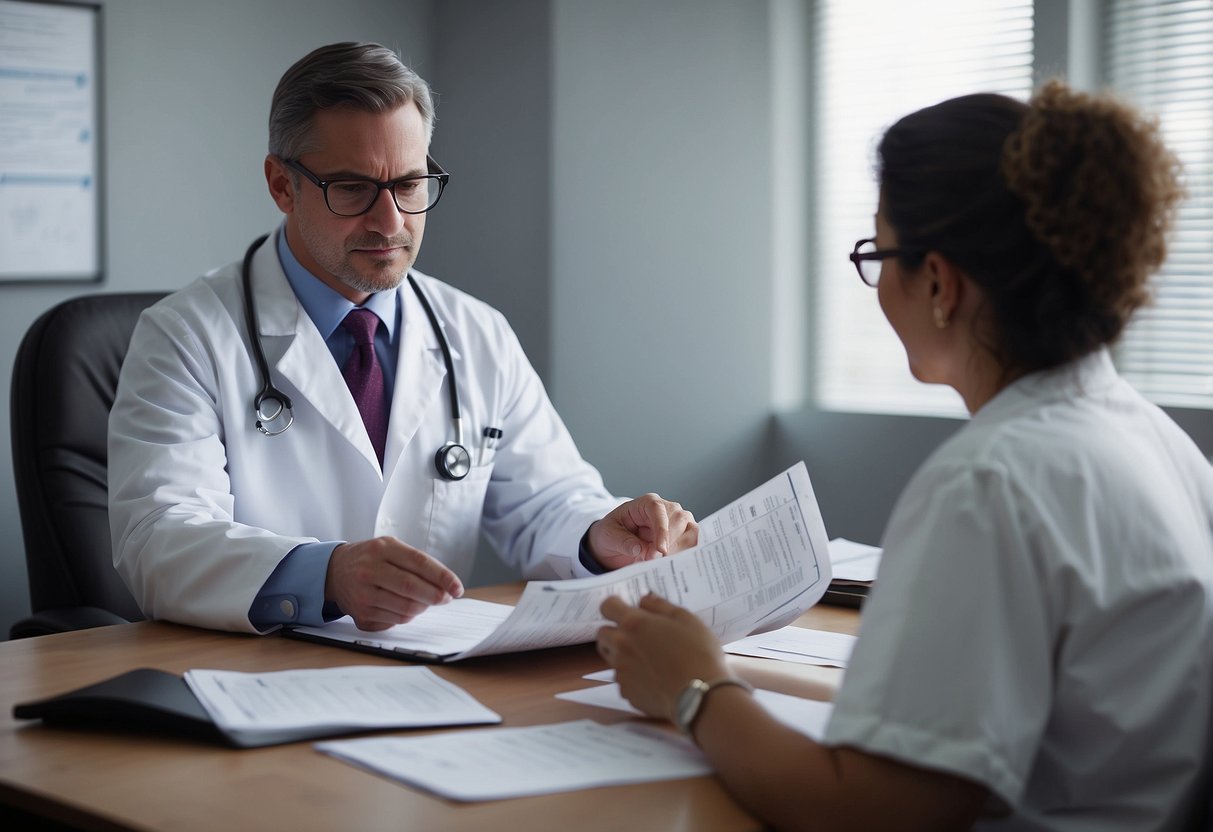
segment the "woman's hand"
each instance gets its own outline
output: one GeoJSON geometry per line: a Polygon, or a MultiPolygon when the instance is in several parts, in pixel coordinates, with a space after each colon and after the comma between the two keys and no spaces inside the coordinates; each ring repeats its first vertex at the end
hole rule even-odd
{"type": "Polygon", "coordinates": [[[613,596],[601,604],[601,614],[616,625],[600,628],[597,638],[598,653],[615,669],[622,695],[637,708],[652,717],[671,718],[679,695],[694,678],[709,681],[729,675],[718,639],[694,614],[650,593],[634,607],[613,596]]]}

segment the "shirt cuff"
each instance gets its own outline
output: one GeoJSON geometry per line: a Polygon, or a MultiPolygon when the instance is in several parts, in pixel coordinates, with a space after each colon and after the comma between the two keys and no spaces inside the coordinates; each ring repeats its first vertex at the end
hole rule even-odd
{"type": "Polygon", "coordinates": [[[598,562],[590,551],[588,538],[589,534],[589,527],[586,531],[580,541],[578,555],[581,565],[593,575],[598,575],[607,572],[607,568],[598,562]]]}
{"type": "Polygon", "coordinates": [[[339,542],[317,542],[300,544],[290,551],[279,563],[256,596],[249,610],[249,622],[260,631],[287,624],[319,626],[341,616],[342,612],[335,603],[324,601],[324,590],[329,559],[339,542]]]}

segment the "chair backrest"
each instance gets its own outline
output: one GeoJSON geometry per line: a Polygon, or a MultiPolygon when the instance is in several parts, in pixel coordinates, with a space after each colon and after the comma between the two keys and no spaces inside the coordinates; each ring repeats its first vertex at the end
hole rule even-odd
{"type": "Polygon", "coordinates": [[[11,393],[11,434],[14,471],[28,570],[31,607],[34,613],[50,609],[87,606],[103,608],[131,621],[144,618],[137,604],[113,567],[107,496],[107,425],[122,364],[139,314],[166,293],[91,294],[64,301],[41,315],[24,336],[15,359],[11,393]]]}

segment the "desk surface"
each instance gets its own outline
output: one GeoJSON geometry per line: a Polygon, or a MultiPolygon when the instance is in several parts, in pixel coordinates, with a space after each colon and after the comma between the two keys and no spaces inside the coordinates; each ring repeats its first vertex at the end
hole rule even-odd
{"type": "MultiPolygon", "coordinates": [[[[12,718],[12,705],[60,693],[142,666],[178,673],[199,667],[254,671],[361,664],[392,664],[390,659],[283,638],[234,635],[158,622],[146,622],[0,643],[0,805],[87,830],[230,830],[255,828],[292,830],[508,830],[576,829],[582,832],[622,828],[677,830],[754,830],[760,824],[733,801],[714,777],[706,777],[470,804],[452,802],[366,772],[314,751],[309,742],[240,751],[169,737],[112,732],[55,729],[12,718]]],[[[605,724],[630,718],[626,714],[555,699],[554,693],[592,685],[580,677],[605,666],[590,644],[473,660],[434,669],[501,714],[507,727],[591,718],[605,724]]],[[[829,698],[840,676],[839,670],[730,656],[737,671],[761,686],[816,698],[829,698]]],[[[855,610],[817,606],[797,622],[804,626],[854,633],[859,623],[855,610]]],[[[513,602],[522,585],[476,589],[468,594],[488,600],[513,602]]]]}

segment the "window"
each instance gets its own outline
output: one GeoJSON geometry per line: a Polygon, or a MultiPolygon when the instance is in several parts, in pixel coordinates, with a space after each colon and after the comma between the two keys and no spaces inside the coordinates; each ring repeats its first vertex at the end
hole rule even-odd
{"type": "Polygon", "coordinates": [[[1213,4],[1206,0],[1112,0],[1104,26],[1106,77],[1111,87],[1146,110],[1158,115],[1164,139],[1182,160],[1188,196],[1179,213],[1165,265],[1156,278],[1153,304],[1140,312],[1115,352],[1122,374],[1144,394],[1160,404],[1213,409],[1213,4]]]}
{"type": "MultiPolygon", "coordinates": [[[[1035,52],[1033,0],[938,0],[926,5],[898,0],[819,0],[813,3],[813,55],[816,96],[811,122],[814,136],[814,250],[811,262],[815,325],[813,354],[815,402],[821,409],[910,414],[964,415],[959,397],[947,387],[918,384],[909,374],[903,350],[882,316],[874,291],[862,285],[845,257],[857,239],[872,235],[877,194],[874,179],[874,147],[884,129],[901,115],[947,98],[977,91],[994,91],[1024,99],[1032,92],[1035,52]]],[[[1213,5],[1206,0],[1107,0],[1091,34],[1104,61],[1096,86],[1106,86],[1160,118],[1164,139],[1183,161],[1189,197],[1181,211],[1167,261],[1155,284],[1155,304],[1139,313],[1114,354],[1126,378],[1157,403],[1213,409],[1213,5]]]]}
{"type": "Polygon", "coordinates": [[[873,236],[877,196],[874,147],[885,128],[902,115],[944,99],[973,92],[992,91],[1023,98],[1031,92],[1033,56],[1033,0],[939,0],[925,5],[899,0],[822,0],[816,3],[813,25],[817,81],[815,186],[813,194],[817,224],[812,262],[816,316],[816,399],[822,409],[962,415],[961,399],[948,387],[918,384],[909,373],[903,348],[881,314],[875,291],[861,284],[847,256],[858,238],[873,236]]]}

